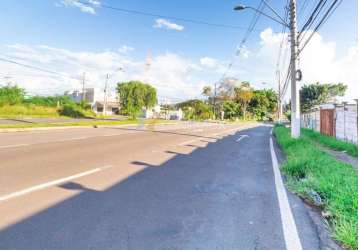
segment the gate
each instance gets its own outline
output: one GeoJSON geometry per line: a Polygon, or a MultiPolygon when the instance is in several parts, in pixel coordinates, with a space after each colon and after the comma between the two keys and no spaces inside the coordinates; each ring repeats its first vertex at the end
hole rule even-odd
{"type": "Polygon", "coordinates": [[[331,136],[335,136],[335,119],[334,115],[335,113],[334,109],[321,109],[320,112],[320,132],[323,134],[331,136]]]}

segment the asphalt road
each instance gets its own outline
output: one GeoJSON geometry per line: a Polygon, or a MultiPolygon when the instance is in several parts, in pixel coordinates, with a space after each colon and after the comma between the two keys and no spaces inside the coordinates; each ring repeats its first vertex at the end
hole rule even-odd
{"type": "Polygon", "coordinates": [[[287,249],[298,249],[288,241],[295,232],[287,231],[291,212],[301,249],[321,249],[316,230],[302,202],[288,192],[288,208],[284,209],[272,162],[270,147],[270,127],[265,125],[226,125],[203,123],[181,123],[174,125],[164,125],[153,127],[116,127],[6,133],[0,135],[0,249],[287,249]]]}

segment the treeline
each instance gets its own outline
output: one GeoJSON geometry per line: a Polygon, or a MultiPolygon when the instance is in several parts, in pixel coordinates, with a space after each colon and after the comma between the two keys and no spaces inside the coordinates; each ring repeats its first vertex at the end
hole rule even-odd
{"type": "Polygon", "coordinates": [[[78,103],[74,102],[71,98],[65,95],[51,96],[27,96],[25,90],[16,86],[5,86],[0,88],[0,116],[27,116],[25,115],[33,116],[66,116],[78,118],[85,117],[93,117],[95,114],[91,111],[91,107],[85,102],[78,103]]]}
{"type": "Polygon", "coordinates": [[[220,82],[216,90],[209,86],[205,86],[201,94],[205,97],[205,101],[197,99],[187,101],[177,104],[176,106],[184,111],[185,119],[197,119],[201,120],[210,119],[223,119],[263,120],[272,120],[274,117],[277,110],[277,93],[272,89],[261,89],[263,90],[254,89],[249,82],[240,82],[236,79],[232,78],[228,78],[220,82]]]}

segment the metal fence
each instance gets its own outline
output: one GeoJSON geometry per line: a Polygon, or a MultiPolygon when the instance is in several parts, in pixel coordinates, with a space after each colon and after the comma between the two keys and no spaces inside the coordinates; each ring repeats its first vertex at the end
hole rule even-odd
{"type": "Polygon", "coordinates": [[[349,141],[349,142],[358,143],[358,101],[357,104],[326,104],[319,107],[314,108],[308,112],[302,114],[301,119],[301,126],[303,127],[312,129],[323,134],[333,136],[340,140],[349,141]]]}

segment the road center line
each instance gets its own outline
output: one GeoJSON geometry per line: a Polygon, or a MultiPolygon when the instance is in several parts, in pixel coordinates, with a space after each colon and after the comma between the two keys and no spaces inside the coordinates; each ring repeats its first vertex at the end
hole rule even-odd
{"type": "Polygon", "coordinates": [[[8,194],[0,197],[0,202],[1,202],[14,198],[21,196],[43,189],[53,186],[57,185],[82,177],[93,174],[97,172],[102,171],[108,168],[113,167],[109,165],[105,166],[80,173],[70,176],[52,181],[33,186],[25,189],[8,194]]]}
{"type": "Polygon", "coordinates": [[[271,153],[272,163],[274,174],[275,186],[279,204],[281,220],[284,236],[286,247],[289,250],[302,250],[302,246],[300,240],[295,222],[290,206],[285,188],[282,179],[280,171],[278,165],[276,154],[274,150],[272,138],[270,136],[270,149],[271,153]]]}

